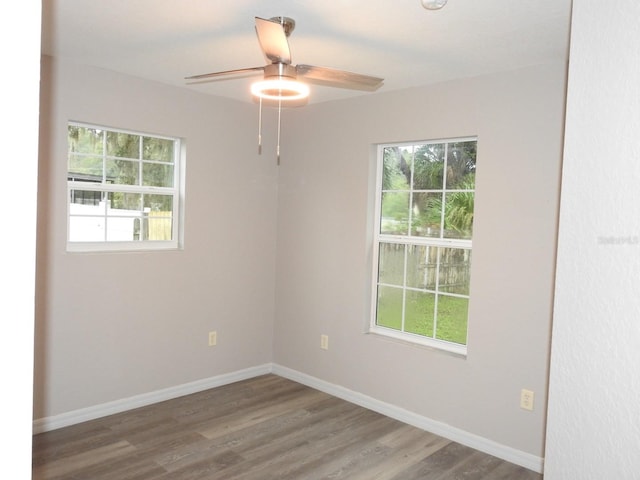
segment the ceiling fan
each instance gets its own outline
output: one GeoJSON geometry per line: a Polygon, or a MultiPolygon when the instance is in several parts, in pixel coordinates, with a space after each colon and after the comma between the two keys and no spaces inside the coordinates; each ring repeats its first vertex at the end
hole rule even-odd
{"type": "Polygon", "coordinates": [[[261,133],[263,100],[269,105],[278,105],[278,127],[277,160],[279,166],[280,160],[280,140],[281,110],[284,101],[286,106],[307,98],[309,93],[308,83],[340,88],[368,91],[375,91],[383,84],[382,78],[330,68],[302,64],[292,65],[291,53],[287,39],[295,27],[295,21],[288,17],[273,17],[269,19],[255,17],[255,28],[259,43],[267,62],[267,65],[188,76],[184,78],[195,83],[200,83],[228,77],[263,73],[263,80],[252,84],[251,91],[259,100],[260,104],[258,142],[258,152],[261,153],[261,133]]]}
{"type": "Polygon", "coordinates": [[[287,39],[295,27],[295,21],[288,17],[273,17],[269,19],[255,17],[255,28],[260,46],[268,63],[263,66],[245,68],[188,76],[185,80],[204,81],[226,76],[263,73],[264,81],[253,85],[252,93],[260,98],[280,101],[295,100],[308,96],[308,88],[299,81],[333,87],[369,91],[374,91],[382,85],[382,78],[354,73],[336,69],[302,64],[292,65],[291,53],[287,39]]]}

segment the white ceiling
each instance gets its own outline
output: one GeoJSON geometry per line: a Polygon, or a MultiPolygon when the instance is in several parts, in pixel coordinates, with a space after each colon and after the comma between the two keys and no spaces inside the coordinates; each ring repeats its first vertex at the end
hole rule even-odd
{"type": "MultiPolygon", "coordinates": [[[[568,59],[571,0],[449,0],[442,10],[430,11],[422,8],[420,0],[268,0],[43,0],[42,50],[45,54],[194,90],[250,102],[249,84],[260,77],[226,79],[204,84],[188,85],[185,76],[224,70],[261,66],[265,63],[254,29],[255,17],[289,16],[296,20],[296,27],[289,39],[293,62],[336,68],[385,78],[379,92],[388,91],[568,59]]],[[[310,103],[332,100],[371,93],[312,85],[310,103]]]]}

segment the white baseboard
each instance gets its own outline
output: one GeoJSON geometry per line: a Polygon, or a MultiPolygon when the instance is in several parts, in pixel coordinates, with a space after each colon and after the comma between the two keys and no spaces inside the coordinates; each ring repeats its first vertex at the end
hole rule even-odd
{"type": "Polygon", "coordinates": [[[130,397],[68,412],[53,416],[38,419],[33,422],[33,434],[36,434],[95,419],[186,395],[270,373],[272,368],[271,363],[249,368],[172,387],[130,397]]]}
{"type": "Polygon", "coordinates": [[[544,459],[539,457],[490,440],[438,421],[429,418],[348,389],[319,379],[283,366],[274,364],[272,368],[272,373],[308,386],[382,414],[408,424],[451,440],[539,473],[543,473],[544,459]]]}
{"type": "Polygon", "coordinates": [[[36,434],[148,405],[270,373],[292,380],[369,409],[416,427],[526,468],[539,473],[543,472],[544,459],[540,457],[518,450],[415,413],[348,389],[277,364],[266,364],[246,369],[123,399],[35,420],[33,424],[33,433],[36,434]]]}

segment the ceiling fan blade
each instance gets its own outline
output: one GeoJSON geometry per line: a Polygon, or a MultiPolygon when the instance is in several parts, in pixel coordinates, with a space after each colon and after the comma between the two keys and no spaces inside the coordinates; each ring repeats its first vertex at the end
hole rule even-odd
{"type": "Polygon", "coordinates": [[[280,63],[291,64],[291,59],[290,49],[285,31],[284,26],[276,21],[263,19],[255,16],[256,27],[255,28],[261,48],[268,62],[273,63],[280,63]]]}
{"type": "Polygon", "coordinates": [[[369,91],[373,91],[379,88],[385,79],[331,68],[299,64],[296,67],[298,78],[304,81],[332,87],[369,91]]]}
{"type": "Polygon", "coordinates": [[[196,80],[194,81],[202,80],[213,79],[217,77],[238,75],[245,74],[254,74],[264,71],[264,67],[254,67],[246,68],[224,71],[202,74],[186,77],[184,78],[187,80],[196,80]]]}

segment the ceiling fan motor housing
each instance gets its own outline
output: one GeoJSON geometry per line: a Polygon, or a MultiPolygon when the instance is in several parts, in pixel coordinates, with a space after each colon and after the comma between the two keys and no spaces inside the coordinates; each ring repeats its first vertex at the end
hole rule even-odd
{"type": "Polygon", "coordinates": [[[278,79],[283,77],[294,80],[297,78],[297,73],[295,67],[289,64],[281,63],[271,63],[273,64],[266,65],[264,69],[264,79],[278,79]]]}

